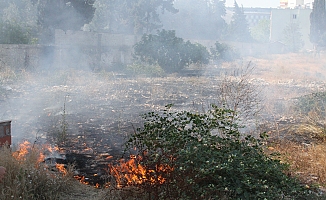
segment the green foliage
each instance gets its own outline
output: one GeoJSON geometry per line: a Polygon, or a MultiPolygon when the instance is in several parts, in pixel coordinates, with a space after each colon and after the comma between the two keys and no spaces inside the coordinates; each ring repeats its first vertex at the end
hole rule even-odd
{"type": "Polygon", "coordinates": [[[193,63],[200,63],[207,64],[209,61],[209,53],[203,45],[199,44],[194,44],[188,41],[184,42],[182,38],[175,37],[175,31],[171,31],[161,30],[163,31],[158,31],[156,35],[148,34],[144,34],[141,40],[134,46],[135,58],[139,61],[147,63],[151,65],[157,64],[162,67],[164,71],[169,73],[174,72],[178,72],[187,66],[193,63]]]}
{"type": "Polygon", "coordinates": [[[37,16],[38,24],[45,30],[57,29],[68,30],[79,30],[85,23],[89,23],[92,20],[95,10],[93,7],[94,0],[63,0],[59,1],[39,1],[34,3],[37,5],[37,11],[38,15],[37,16]]]}
{"type": "Polygon", "coordinates": [[[35,43],[35,39],[32,34],[31,31],[31,29],[27,29],[27,30],[22,26],[16,23],[15,23],[7,21],[5,22],[1,22],[0,25],[0,43],[3,44],[26,44],[35,43]]]}
{"type": "Polygon", "coordinates": [[[313,4],[313,9],[310,15],[310,41],[313,43],[318,44],[323,43],[326,47],[326,41],[324,37],[322,36],[326,34],[326,13],[325,0],[315,0],[313,4]]]}
{"type": "Polygon", "coordinates": [[[248,42],[252,40],[250,32],[248,23],[244,14],[243,8],[238,6],[237,2],[235,0],[234,5],[234,13],[232,17],[232,20],[229,27],[229,32],[227,38],[228,39],[233,41],[244,42],[248,42]]]}
{"type": "Polygon", "coordinates": [[[206,1],[194,0],[179,0],[174,2],[175,7],[178,8],[179,12],[175,14],[166,14],[162,15],[162,20],[164,25],[170,29],[176,30],[179,35],[183,37],[190,38],[202,39],[207,40],[215,40],[220,38],[224,33],[227,27],[227,23],[225,22],[224,17],[226,14],[225,1],[215,0],[206,1]]]}
{"type": "Polygon", "coordinates": [[[154,184],[148,181],[135,186],[142,188],[156,199],[219,199],[223,198],[238,199],[296,199],[305,194],[305,190],[293,179],[282,172],[287,169],[287,165],[282,164],[277,160],[271,159],[264,154],[262,148],[262,139],[266,136],[261,134],[261,139],[257,139],[249,135],[241,135],[238,130],[237,124],[233,124],[234,112],[213,105],[208,112],[201,114],[184,111],[178,112],[172,112],[167,109],[160,113],[151,112],[144,115],[145,122],[143,128],[139,128],[130,138],[126,145],[126,149],[136,149],[140,157],[139,163],[147,169],[147,176],[167,180],[162,184],[154,184]]]}
{"type": "Polygon", "coordinates": [[[176,13],[177,11],[173,6],[173,0],[108,0],[96,0],[94,3],[94,8],[96,8],[93,20],[89,25],[91,30],[104,30],[116,33],[122,33],[122,32],[131,34],[133,33],[137,34],[148,33],[156,29],[161,27],[160,20],[160,15],[159,11],[166,11],[176,13]]]}
{"type": "Polygon", "coordinates": [[[238,52],[237,52],[230,46],[224,43],[220,43],[217,41],[216,40],[215,47],[216,48],[211,48],[210,50],[212,58],[217,61],[232,61],[240,57],[238,52]]]}
{"type": "Polygon", "coordinates": [[[295,103],[295,111],[300,112],[300,114],[306,115],[310,112],[312,111],[316,111],[317,108],[321,114],[326,117],[326,92],[318,92],[316,93],[309,94],[298,98],[298,99],[295,103]]]}
{"type": "Polygon", "coordinates": [[[23,0],[25,1],[17,0],[13,0],[11,1],[5,0],[0,2],[1,7],[0,8],[1,17],[0,24],[0,43],[5,44],[29,44],[33,43],[33,44],[37,42],[37,10],[36,5],[31,2],[31,0],[23,0]]]}
{"type": "Polygon", "coordinates": [[[283,35],[284,35],[283,41],[284,43],[291,52],[297,52],[303,47],[304,43],[302,39],[302,35],[299,24],[295,23],[291,23],[287,25],[283,31],[283,35]]]}
{"type": "Polygon", "coordinates": [[[254,27],[252,28],[251,32],[252,38],[258,42],[264,43],[269,42],[270,30],[270,20],[260,20],[258,24],[254,27]]]}

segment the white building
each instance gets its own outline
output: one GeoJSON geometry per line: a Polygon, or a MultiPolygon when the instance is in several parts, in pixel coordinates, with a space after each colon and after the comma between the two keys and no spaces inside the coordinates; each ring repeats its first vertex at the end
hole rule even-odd
{"type": "Polygon", "coordinates": [[[246,19],[248,23],[249,27],[253,27],[257,25],[260,21],[264,20],[268,20],[269,22],[271,13],[271,8],[242,8],[244,9],[244,13],[246,17],[246,19]]]}
{"type": "Polygon", "coordinates": [[[299,8],[304,8],[305,6],[304,0],[288,0],[288,7],[292,9],[299,8]]]}
{"type": "Polygon", "coordinates": [[[313,8],[313,4],[314,0],[305,0],[304,4],[305,2],[305,7],[308,8],[312,9],[313,8]]]}
{"type": "Polygon", "coordinates": [[[309,38],[310,30],[310,13],[313,11],[310,9],[272,9],[271,14],[271,29],[270,38],[271,42],[282,41],[284,37],[284,31],[287,26],[291,23],[296,23],[299,25],[301,34],[302,34],[302,39],[304,43],[304,47],[302,48],[308,49],[312,49],[313,47],[312,43],[311,43],[309,38]]]}
{"type": "Polygon", "coordinates": [[[314,0],[280,0],[280,5],[279,7],[284,9],[288,8],[292,9],[299,8],[308,8],[312,9],[314,0]]]}

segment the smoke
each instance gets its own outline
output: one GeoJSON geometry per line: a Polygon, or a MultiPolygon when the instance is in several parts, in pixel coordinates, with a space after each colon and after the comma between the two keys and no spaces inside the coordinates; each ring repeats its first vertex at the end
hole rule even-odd
{"type": "MultiPolygon", "coordinates": [[[[134,36],[120,35],[108,35],[92,31],[97,24],[96,17],[91,21],[86,19],[72,2],[67,4],[62,1],[50,1],[54,4],[47,6],[39,4],[43,18],[39,22],[48,29],[41,31],[40,41],[41,45],[25,47],[17,46],[17,51],[6,55],[2,49],[0,65],[1,72],[0,81],[0,120],[12,120],[12,128],[13,140],[15,144],[25,139],[32,141],[44,141],[47,136],[53,136],[62,130],[63,121],[68,124],[68,134],[73,138],[82,138],[88,141],[100,140],[104,138],[118,144],[122,138],[133,131],[133,127],[139,123],[139,114],[153,110],[159,110],[169,103],[175,104],[175,109],[191,109],[201,112],[210,104],[219,101],[218,85],[223,74],[235,70],[230,63],[215,62],[206,67],[200,66],[191,66],[204,71],[204,77],[181,77],[177,74],[169,75],[164,78],[153,78],[141,77],[137,79],[131,78],[121,78],[120,74],[110,71],[115,63],[117,67],[123,66],[122,60],[126,60],[125,54],[132,56],[131,49],[136,40],[134,36]],[[20,64],[13,64],[7,60],[13,60],[20,64]],[[80,31],[83,26],[89,31],[80,31]],[[30,48],[38,49],[33,52],[30,48]]],[[[239,52],[241,56],[249,56],[248,60],[254,59],[258,60],[263,58],[270,46],[245,41],[236,43],[233,38],[224,38],[227,25],[223,20],[234,10],[217,11],[203,1],[190,1],[180,0],[175,2],[175,7],[180,11],[176,14],[166,13],[160,17],[164,28],[176,30],[177,36],[201,43],[208,48],[213,47],[216,41],[227,44],[232,50],[239,52]],[[219,21],[213,21],[219,15],[219,21]]],[[[20,20],[29,19],[30,24],[35,24],[37,21],[33,12],[27,12],[28,8],[35,9],[36,4],[18,4],[25,1],[15,1],[16,3],[6,4],[1,11],[2,16],[12,20],[20,20]],[[20,10],[26,10],[25,14],[20,10]]],[[[94,17],[106,10],[97,10],[94,17]]],[[[125,27],[115,31],[126,32],[125,27]]],[[[276,67],[270,63],[270,68],[276,67]]],[[[260,82],[256,84],[266,84],[260,82]]]]}

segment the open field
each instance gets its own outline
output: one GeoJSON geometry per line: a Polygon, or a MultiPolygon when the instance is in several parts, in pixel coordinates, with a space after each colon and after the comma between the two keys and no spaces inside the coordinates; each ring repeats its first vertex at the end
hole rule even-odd
{"type": "MultiPolygon", "coordinates": [[[[12,131],[14,146],[25,140],[37,143],[56,143],[58,138],[56,134],[64,129],[67,134],[64,148],[71,153],[91,155],[95,158],[99,155],[109,155],[116,156],[121,155],[122,150],[121,146],[126,136],[133,132],[134,127],[138,127],[142,123],[139,115],[151,111],[157,111],[162,110],[166,104],[174,104],[173,110],[191,110],[201,112],[206,110],[210,103],[220,103],[220,89],[225,77],[238,78],[233,76],[234,72],[240,68],[245,68],[249,62],[254,69],[248,81],[259,91],[262,109],[259,115],[252,116],[243,124],[256,128],[252,124],[267,122],[267,130],[271,137],[277,140],[290,137],[284,137],[290,128],[286,122],[290,119],[296,122],[302,122],[293,115],[291,104],[299,97],[314,92],[325,92],[326,63],[326,56],[322,55],[316,58],[308,54],[286,54],[284,55],[271,55],[257,58],[251,57],[235,63],[226,63],[206,67],[203,76],[180,76],[175,74],[164,77],[144,77],[122,78],[111,72],[94,73],[90,71],[70,69],[47,72],[14,72],[9,69],[1,68],[0,101],[0,120],[12,120],[12,131]]],[[[305,141],[295,141],[270,144],[270,151],[285,152],[283,159],[293,165],[293,175],[300,175],[301,180],[307,183],[326,184],[326,176],[322,169],[326,161],[322,157],[316,158],[319,153],[323,154],[325,150],[320,144],[311,145],[307,151],[305,144],[317,140],[305,141]],[[299,147],[303,155],[293,156],[299,147]],[[298,163],[301,159],[305,163],[298,163]]],[[[296,129],[292,129],[291,136],[296,138],[296,129]]],[[[101,166],[99,158],[99,162],[93,163],[96,169],[101,166]]]]}

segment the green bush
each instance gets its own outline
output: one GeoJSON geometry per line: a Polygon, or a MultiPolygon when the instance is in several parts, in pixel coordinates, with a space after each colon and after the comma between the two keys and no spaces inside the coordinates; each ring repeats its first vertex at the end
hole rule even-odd
{"type": "Polygon", "coordinates": [[[151,112],[144,115],[144,127],[137,130],[130,138],[126,145],[126,150],[130,149],[139,155],[138,163],[147,169],[146,177],[154,177],[142,179],[149,180],[134,185],[141,188],[156,199],[275,199],[288,199],[303,197],[307,191],[295,180],[283,173],[288,167],[279,161],[266,156],[263,152],[262,140],[263,134],[259,140],[249,135],[240,135],[237,125],[233,123],[234,112],[232,111],[212,105],[211,109],[207,112],[202,114],[187,112],[172,112],[167,109],[159,113],[151,112]],[[160,183],[151,179],[164,180],[160,183]]]}
{"type": "Polygon", "coordinates": [[[135,58],[139,61],[152,65],[158,64],[164,71],[169,73],[178,72],[187,66],[193,63],[199,63],[206,64],[209,62],[209,58],[210,54],[204,46],[200,44],[194,44],[188,41],[186,42],[181,38],[175,37],[175,31],[171,31],[161,30],[163,31],[158,31],[156,35],[148,34],[150,35],[144,34],[140,41],[134,46],[135,58]]]}
{"type": "Polygon", "coordinates": [[[4,22],[0,22],[0,43],[3,44],[27,44],[36,43],[37,41],[37,39],[33,37],[32,30],[32,28],[24,27],[17,23],[14,23],[6,21],[4,22]]]}
{"type": "Polygon", "coordinates": [[[306,95],[299,97],[295,103],[294,104],[294,108],[299,114],[306,115],[310,112],[314,111],[318,111],[322,116],[326,117],[326,92],[316,92],[318,93],[314,93],[306,95]]]}
{"type": "Polygon", "coordinates": [[[228,45],[224,43],[220,43],[217,41],[216,40],[215,47],[212,47],[210,50],[213,60],[218,61],[232,61],[239,58],[240,57],[238,52],[236,52],[233,48],[228,45]]]}

